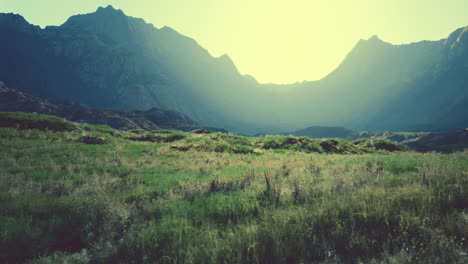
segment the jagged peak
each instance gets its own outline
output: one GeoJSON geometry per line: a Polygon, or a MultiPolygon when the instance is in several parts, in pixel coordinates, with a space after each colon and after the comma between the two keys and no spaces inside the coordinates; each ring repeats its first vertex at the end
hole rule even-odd
{"type": "Polygon", "coordinates": [[[124,12],[120,9],[116,9],[111,5],[106,6],[108,7],[101,7],[103,6],[98,7],[98,10],[97,8],[96,13],[116,13],[124,15],[124,12]]]}
{"type": "Polygon", "coordinates": [[[118,18],[121,19],[126,17],[125,13],[121,10],[120,9],[116,9],[111,5],[106,6],[108,7],[98,7],[96,11],[92,13],[80,14],[72,16],[63,24],[65,25],[69,24],[72,22],[85,20],[91,18],[89,17],[98,18],[105,18],[107,19],[112,17],[114,19],[118,18]]]}
{"type": "Polygon", "coordinates": [[[96,11],[92,13],[81,14],[72,16],[61,26],[64,27],[81,27],[94,28],[105,25],[107,27],[115,25],[116,27],[121,26],[131,20],[134,21],[141,20],[126,16],[124,12],[119,9],[115,9],[111,4],[106,7],[98,7],[96,11]]]}
{"type": "Polygon", "coordinates": [[[359,47],[364,47],[368,48],[370,46],[374,46],[378,47],[383,46],[392,46],[394,45],[385,41],[384,41],[376,35],[374,35],[369,38],[370,39],[360,39],[353,49],[355,49],[359,47]]]}
{"type": "Polygon", "coordinates": [[[378,44],[384,43],[391,44],[389,43],[388,43],[379,38],[378,35],[372,35],[370,38],[366,39],[360,39],[357,44],[356,46],[360,46],[360,45],[369,43],[378,44]]]}

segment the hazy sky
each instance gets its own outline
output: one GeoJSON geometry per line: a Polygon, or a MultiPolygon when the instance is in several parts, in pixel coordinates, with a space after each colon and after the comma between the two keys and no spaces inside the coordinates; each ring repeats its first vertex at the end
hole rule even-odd
{"type": "Polygon", "coordinates": [[[148,23],[153,23],[156,27],[169,26],[183,34],[193,38],[214,56],[219,56],[226,53],[231,57],[241,72],[253,75],[261,82],[288,83],[298,81],[319,79],[334,70],[359,39],[367,39],[375,34],[385,41],[396,44],[407,43],[423,40],[437,40],[445,37],[457,28],[468,25],[468,0],[280,0],[0,0],[0,12],[12,12],[22,14],[30,23],[42,26],[63,24],[70,15],[93,12],[100,6],[111,4],[116,8],[121,9],[128,15],[144,18],[148,23]]]}

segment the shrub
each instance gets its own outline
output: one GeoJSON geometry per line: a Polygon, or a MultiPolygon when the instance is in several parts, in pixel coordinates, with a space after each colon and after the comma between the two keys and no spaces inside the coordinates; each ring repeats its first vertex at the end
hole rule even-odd
{"type": "Polygon", "coordinates": [[[370,138],[366,139],[359,139],[352,142],[353,145],[358,147],[363,148],[374,150],[380,150],[392,152],[397,151],[408,151],[411,149],[410,148],[404,145],[399,143],[393,142],[389,140],[381,138],[370,138]]]}
{"type": "Polygon", "coordinates": [[[251,146],[247,145],[236,144],[236,145],[231,146],[231,150],[233,153],[242,154],[248,154],[253,153],[253,149],[254,150],[251,146]]]}
{"type": "Polygon", "coordinates": [[[174,132],[170,133],[165,133],[161,134],[157,133],[153,133],[143,134],[142,136],[138,137],[130,137],[126,139],[128,139],[136,141],[146,141],[160,143],[167,143],[177,141],[186,138],[186,134],[185,134],[181,132],[174,132]]]}
{"type": "Polygon", "coordinates": [[[108,143],[108,142],[105,138],[101,137],[87,136],[83,136],[85,137],[81,137],[78,141],[85,144],[100,145],[108,143]]]}
{"type": "Polygon", "coordinates": [[[230,145],[226,143],[217,143],[214,149],[215,152],[223,153],[226,152],[230,152],[231,150],[230,145]]]}

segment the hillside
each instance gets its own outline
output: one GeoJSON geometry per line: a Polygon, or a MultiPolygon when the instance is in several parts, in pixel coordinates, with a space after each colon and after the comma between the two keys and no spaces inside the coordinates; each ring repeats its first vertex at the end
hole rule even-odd
{"type": "Polygon", "coordinates": [[[297,136],[305,136],[313,138],[336,138],[353,139],[354,131],[347,129],[343,127],[337,127],[317,126],[314,126],[302,129],[292,132],[286,133],[284,134],[289,134],[297,136]]]}
{"type": "MultiPolygon", "coordinates": [[[[281,136],[247,137],[210,131],[203,129],[194,130],[189,133],[185,133],[181,131],[174,131],[166,129],[158,129],[150,131],[146,131],[139,129],[124,131],[114,130],[106,125],[95,126],[94,129],[131,140],[136,141],[163,143],[173,142],[177,141],[176,144],[170,145],[171,149],[183,151],[193,150],[212,152],[224,152],[242,154],[261,154],[264,150],[293,151],[298,151],[308,153],[364,154],[365,153],[384,153],[398,151],[409,151],[409,147],[383,139],[366,139],[358,141],[352,141],[337,139],[313,139],[305,137],[281,136]]],[[[35,113],[31,114],[19,112],[0,112],[0,127],[8,127],[22,130],[27,129],[35,129],[54,132],[61,131],[80,131],[93,130],[93,125],[75,123],[53,116],[37,114],[35,113]]]]}
{"type": "Polygon", "coordinates": [[[429,152],[433,151],[445,153],[448,153],[456,151],[463,151],[468,148],[468,131],[466,128],[465,130],[451,133],[430,133],[414,139],[408,139],[401,142],[404,144],[419,152],[429,152]]]}
{"type": "Polygon", "coordinates": [[[331,137],[357,141],[358,143],[360,139],[383,139],[403,144],[418,152],[438,152],[447,153],[463,151],[468,148],[468,129],[449,133],[429,132],[401,132],[379,131],[372,132],[366,131],[355,131],[341,127],[335,127],[315,126],[288,133],[281,133],[284,135],[288,135],[315,138],[324,138],[331,137]]]}
{"type": "Polygon", "coordinates": [[[16,263],[30,260],[33,264],[52,263],[352,263],[467,263],[467,234],[468,152],[449,154],[422,154],[409,151],[401,145],[382,140],[363,140],[355,141],[279,136],[251,138],[219,133],[202,134],[163,130],[151,131],[118,131],[109,127],[73,123],[53,116],[19,113],[0,113],[0,259],[1,263],[16,263]]]}
{"type": "Polygon", "coordinates": [[[237,133],[248,134],[276,131],[285,132],[297,130],[306,126],[342,126],[355,130],[367,130],[451,132],[465,128],[468,121],[467,96],[467,28],[460,28],[441,41],[424,41],[403,45],[392,45],[374,36],[367,40],[359,40],[337,69],[321,80],[284,85],[268,84],[259,84],[253,77],[240,74],[229,56],[213,57],[193,40],[178,33],[169,27],[157,28],[140,19],[127,16],[121,11],[109,6],[92,13],[70,17],[62,26],[41,28],[32,25],[19,15],[0,13],[0,78],[9,86],[42,98],[75,101],[99,109],[131,109],[144,110],[152,108],[173,109],[188,116],[203,126],[221,127],[237,133]]]}
{"type": "Polygon", "coordinates": [[[199,129],[227,132],[226,130],[203,127],[199,125],[190,118],[176,111],[161,109],[155,107],[145,111],[133,110],[103,110],[93,109],[81,104],[75,103],[53,103],[7,87],[0,81],[0,111],[9,112],[25,112],[52,115],[64,118],[70,121],[100,125],[107,125],[114,128],[122,130],[142,129],[145,130],[170,129],[188,131],[199,129]]]}

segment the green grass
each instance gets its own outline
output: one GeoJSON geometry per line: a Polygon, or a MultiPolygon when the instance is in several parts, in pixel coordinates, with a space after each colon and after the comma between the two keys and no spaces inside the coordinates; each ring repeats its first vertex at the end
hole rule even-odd
{"type": "Polygon", "coordinates": [[[468,250],[468,152],[445,154],[412,152],[399,145],[376,139],[352,142],[336,139],[313,139],[282,136],[251,138],[217,133],[197,134],[172,131],[116,131],[106,127],[70,123],[77,129],[57,131],[0,127],[0,263],[13,263],[28,261],[35,263],[345,263],[466,263],[468,250]],[[83,136],[105,137],[108,143],[101,145],[87,145],[78,141],[83,136]],[[139,140],[147,136],[158,140],[139,140]]]}
{"type": "Polygon", "coordinates": [[[19,129],[36,129],[52,131],[72,131],[78,129],[78,125],[60,118],[53,116],[34,114],[25,113],[19,112],[0,112],[0,127],[15,127],[19,129]]]}

